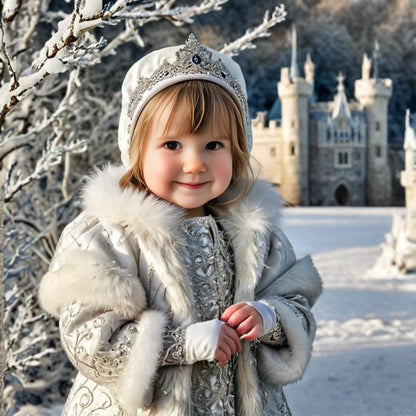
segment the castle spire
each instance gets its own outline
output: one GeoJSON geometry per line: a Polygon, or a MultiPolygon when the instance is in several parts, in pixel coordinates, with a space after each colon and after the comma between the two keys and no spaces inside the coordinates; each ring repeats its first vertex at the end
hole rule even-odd
{"type": "Polygon", "coordinates": [[[314,71],[315,67],[313,63],[309,52],[307,55],[307,58],[304,65],[304,69],[306,81],[310,84],[314,85],[314,71]]]}
{"type": "Polygon", "coordinates": [[[337,88],[338,93],[343,93],[345,91],[344,84],[345,77],[343,76],[342,72],[339,72],[337,79],[338,83],[337,88]]]}
{"type": "Polygon", "coordinates": [[[292,47],[291,62],[290,73],[290,77],[292,80],[299,77],[299,69],[297,63],[297,37],[296,28],[295,24],[292,24],[292,47]]]}
{"type": "Polygon", "coordinates": [[[371,58],[370,60],[365,52],[363,56],[362,67],[362,79],[367,81],[368,80],[370,79],[371,65],[372,67],[371,58]]]}
{"type": "Polygon", "coordinates": [[[373,77],[376,81],[377,80],[379,76],[378,69],[378,59],[380,55],[380,51],[379,44],[377,40],[375,40],[373,50],[372,56],[373,66],[373,77]]]}
{"type": "Polygon", "coordinates": [[[337,93],[334,98],[334,108],[332,114],[332,118],[336,118],[340,116],[343,116],[347,118],[351,118],[351,115],[348,104],[346,95],[345,94],[344,80],[345,78],[341,72],[340,72],[337,78],[338,82],[337,93]]]}
{"type": "Polygon", "coordinates": [[[411,118],[410,111],[409,109],[406,110],[405,124],[405,128],[404,149],[407,150],[411,150],[415,151],[416,149],[416,139],[415,130],[411,122],[411,118]]]}

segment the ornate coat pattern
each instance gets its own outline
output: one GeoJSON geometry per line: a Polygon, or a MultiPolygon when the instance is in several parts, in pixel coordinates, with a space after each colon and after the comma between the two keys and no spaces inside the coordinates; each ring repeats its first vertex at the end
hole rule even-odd
{"type": "MultiPolygon", "coordinates": [[[[69,358],[79,371],[65,406],[64,415],[77,416],[91,415],[108,416],[153,415],[179,416],[191,415],[192,365],[159,367],[167,327],[186,327],[197,320],[192,288],[183,263],[183,241],[178,228],[185,211],[151,195],[119,187],[118,182],[124,168],[110,166],[92,176],[83,193],[84,210],[63,232],[49,271],[42,280],[39,293],[42,306],[50,313],[59,318],[62,341],[69,358]]],[[[217,218],[230,240],[234,256],[235,274],[234,301],[265,300],[276,309],[287,339],[284,345],[242,342],[242,349],[236,359],[236,403],[238,416],[278,415],[278,401],[282,399],[281,386],[301,379],[309,361],[316,325],[310,309],[322,291],[321,280],[309,256],[297,261],[290,243],[276,224],[281,210],[280,198],[267,182],[258,181],[248,196],[227,208],[213,208],[217,218]]]]}

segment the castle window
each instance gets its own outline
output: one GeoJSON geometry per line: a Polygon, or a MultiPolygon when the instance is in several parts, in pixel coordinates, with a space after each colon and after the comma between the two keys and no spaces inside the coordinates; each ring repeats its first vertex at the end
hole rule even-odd
{"type": "Polygon", "coordinates": [[[381,157],[382,155],[382,150],[380,146],[376,146],[375,150],[376,152],[376,157],[381,157]]]}
{"type": "Polygon", "coordinates": [[[375,126],[375,131],[379,131],[381,130],[381,126],[379,121],[376,121],[375,126]]]}
{"type": "Polygon", "coordinates": [[[338,155],[338,164],[341,165],[347,165],[348,163],[348,153],[346,152],[339,152],[338,155]]]}
{"type": "Polygon", "coordinates": [[[296,153],[295,144],[294,146],[293,142],[290,146],[290,153],[293,157],[296,153]]]}
{"type": "Polygon", "coordinates": [[[335,166],[341,168],[346,168],[351,167],[351,151],[349,150],[342,150],[335,153],[335,166]]]}
{"type": "Polygon", "coordinates": [[[296,127],[296,124],[295,120],[292,119],[291,122],[291,127],[294,128],[296,127]]]}
{"type": "Polygon", "coordinates": [[[277,148],[273,147],[271,148],[270,149],[270,156],[272,157],[276,157],[276,149],[277,148]]]}

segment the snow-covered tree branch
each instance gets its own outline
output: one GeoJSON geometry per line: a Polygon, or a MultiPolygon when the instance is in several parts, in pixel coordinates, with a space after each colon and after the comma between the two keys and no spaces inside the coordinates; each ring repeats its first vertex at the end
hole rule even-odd
{"type": "Polygon", "coordinates": [[[264,17],[263,22],[255,28],[248,29],[244,35],[236,40],[232,42],[225,45],[221,50],[221,52],[227,55],[232,56],[238,55],[242,50],[255,48],[253,41],[257,39],[266,37],[271,35],[270,34],[269,30],[277,24],[283,21],[286,16],[285,6],[281,5],[276,7],[271,16],[270,15],[269,11],[266,11],[264,17]]]}

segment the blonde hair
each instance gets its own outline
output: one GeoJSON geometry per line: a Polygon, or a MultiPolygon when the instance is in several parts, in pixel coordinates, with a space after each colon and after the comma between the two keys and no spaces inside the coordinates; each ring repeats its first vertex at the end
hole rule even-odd
{"type": "Polygon", "coordinates": [[[217,125],[221,126],[229,135],[231,142],[231,148],[233,169],[232,178],[227,191],[228,201],[220,197],[209,203],[215,205],[228,205],[242,199],[251,189],[254,182],[254,176],[251,166],[245,135],[244,119],[238,105],[229,93],[223,88],[213,82],[198,80],[188,80],[168,87],[157,94],[147,103],[139,117],[135,127],[129,150],[129,155],[133,165],[118,182],[122,188],[132,187],[141,190],[148,190],[143,175],[143,157],[148,136],[156,113],[171,103],[173,109],[164,128],[166,132],[175,116],[175,109],[180,108],[187,113],[189,124],[184,126],[183,134],[192,134],[197,133],[206,127],[217,125]]]}

